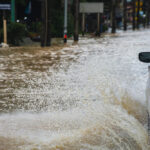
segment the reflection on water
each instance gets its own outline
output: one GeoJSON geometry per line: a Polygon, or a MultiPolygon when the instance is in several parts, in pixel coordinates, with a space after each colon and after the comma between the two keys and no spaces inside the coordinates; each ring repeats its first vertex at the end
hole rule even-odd
{"type": "Polygon", "coordinates": [[[81,39],[79,45],[63,48],[57,47],[41,49],[39,48],[21,48],[5,50],[0,50],[0,138],[0,150],[88,150],[148,150],[146,126],[147,120],[147,112],[145,104],[145,88],[147,77],[147,65],[140,63],[137,58],[139,51],[149,51],[150,43],[150,30],[131,32],[124,33],[120,32],[115,37],[111,36],[106,36],[102,39],[81,39]]]}

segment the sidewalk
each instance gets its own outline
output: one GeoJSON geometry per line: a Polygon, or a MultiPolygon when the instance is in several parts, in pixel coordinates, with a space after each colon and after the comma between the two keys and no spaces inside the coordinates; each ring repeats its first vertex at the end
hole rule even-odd
{"type": "MultiPolygon", "coordinates": [[[[70,46],[74,44],[75,44],[73,40],[73,37],[69,38],[68,39],[67,44],[64,44],[63,38],[52,38],[51,41],[51,46],[47,47],[41,47],[41,43],[39,42],[32,41],[30,38],[26,38],[22,41],[24,42],[21,42],[19,46],[14,46],[6,47],[4,48],[0,47],[0,50],[7,49],[22,49],[31,48],[42,49],[40,48],[45,49],[49,48],[52,49],[59,49],[70,46]]],[[[82,38],[103,38],[106,36],[113,36],[117,35],[117,33],[113,34],[109,32],[105,32],[107,33],[103,33],[99,36],[95,36],[95,35],[91,33],[92,34],[85,34],[85,36],[84,37],[81,35],[79,35],[79,43],[82,38]]]]}

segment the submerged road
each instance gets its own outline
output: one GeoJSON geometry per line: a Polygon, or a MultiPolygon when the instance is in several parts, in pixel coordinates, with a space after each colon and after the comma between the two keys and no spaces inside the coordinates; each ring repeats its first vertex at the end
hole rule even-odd
{"type": "Polygon", "coordinates": [[[45,48],[47,49],[34,48],[0,49],[0,150],[149,150],[147,142],[147,114],[145,96],[145,89],[148,76],[148,65],[138,61],[138,53],[142,51],[150,51],[150,30],[119,32],[114,35],[107,35],[103,38],[98,38],[94,39],[82,38],[78,45],[74,45],[70,47],[62,48],[45,48]]]}

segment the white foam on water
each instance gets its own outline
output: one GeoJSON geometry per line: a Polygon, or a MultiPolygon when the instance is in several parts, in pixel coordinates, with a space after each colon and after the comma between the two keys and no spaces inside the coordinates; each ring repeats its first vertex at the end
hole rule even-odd
{"type": "Polygon", "coordinates": [[[70,49],[75,52],[70,56],[75,58],[77,62],[73,62],[65,69],[67,62],[65,54],[65,50],[68,51],[68,47],[63,49],[62,63],[57,71],[50,68],[48,72],[34,73],[34,76],[37,76],[36,80],[29,80],[31,87],[19,89],[15,89],[16,96],[20,96],[26,102],[22,104],[22,110],[12,114],[1,114],[0,119],[0,150],[12,150],[12,148],[16,150],[33,150],[37,149],[52,150],[124,150],[148,150],[146,128],[144,127],[145,123],[142,119],[148,117],[146,116],[145,99],[145,90],[147,78],[148,78],[147,65],[138,61],[138,53],[142,51],[150,51],[150,38],[149,40],[150,33],[149,29],[144,31],[128,32],[125,33],[119,32],[116,37],[111,37],[107,36],[103,39],[85,39],[80,41],[79,45],[70,49]],[[26,107],[31,111],[27,113],[23,112],[26,107]],[[32,88],[35,83],[40,86],[32,88]],[[81,54],[76,55],[77,51],[81,54]],[[48,75],[50,71],[52,74],[48,75]]]}
{"type": "Polygon", "coordinates": [[[1,125],[0,133],[1,137],[10,139],[14,139],[14,145],[16,144],[16,149],[18,149],[18,146],[22,146],[22,149],[26,149],[26,145],[33,148],[39,148],[43,150],[44,146],[48,149],[90,149],[95,147],[96,150],[101,148],[108,149],[114,148],[112,149],[146,149],[146,139],[147,137],[146,132],[140,123],[133,117],[129,115],[125,111],[118,107],[96,101],[98,102],[93,103],[85,104],[82,108],[69,110],[68,111],[60,112],[33,114],[23,114],[25,113],[9,115],[4,115],[0,117],[0,127],[1,125]],[[24,141],[22,145],[17,145],[15,141],[24,141]],[[134,147],[131,146],[134,145],[134,147]]]}

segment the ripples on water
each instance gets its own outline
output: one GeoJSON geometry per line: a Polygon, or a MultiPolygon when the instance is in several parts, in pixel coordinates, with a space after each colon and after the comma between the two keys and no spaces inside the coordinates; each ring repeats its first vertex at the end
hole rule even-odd
{"type": "Polygon", "coordinates": [[[101,39],[81,39],[79,45],[76,45],[61,49],[31,49],[26,48],[7,50],[0,50],[0,109],[1,113],[0,118],[0,150],[122,150],[148,150],[146,124],[147,113],[145,103],[145,89],[147,77],[147,65],[138,61],[138,53],[142,51],[150,51],[150,30],[136,32],[118,33],[115,37],[106,36],[101,39]]]}

